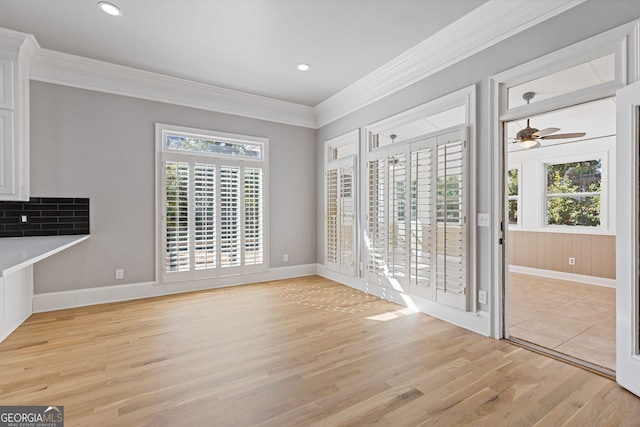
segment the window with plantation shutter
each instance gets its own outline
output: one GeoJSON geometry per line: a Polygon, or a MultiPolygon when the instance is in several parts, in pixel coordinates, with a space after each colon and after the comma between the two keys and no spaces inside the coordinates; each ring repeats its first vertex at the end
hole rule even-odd
{"type": "Polygon", "coordinates": [[[356,214],[355,159],[353,155],[342,159],[331,161],[326,168],[325,191],[326,198],[325,213],[326,220],[325,253],[325,264],[329,269],[353,276],[356,271],[356,214]]]}
{"type": "Polygon", "coordinates": [[[327,170],[326,183],[326,254],[326,262],[329,264],[338,264],[338,205],[339,201],[338,194],[338,180],[339,168],[335,168],[327,170]]]}
{"type": "Polygon", "coordinates": [[[432,178],[431,152],[433,148],[421,148],[411,153],[411,217],[410,250],[410,283],[416,286],[415,293],[422,294],[432,285],[432,238],[431,234],[432,198],[431,184],[432,178]]]}
{"type": "Polygon", "coordinates": [[[340,264],[346,272],[352,273],[355,267],[355,198],[354,177],[355,168],[353,163],[355,159],[351,158],[341,167],[340,176],[340,184],[339,188],[340,192],[340,218],[339,222],[340,238],[339,250],[340,258],[340,264]]]}
{"type": "Polygon", "coordinates": [[[407,243],[407,230],[408,226],[405,215],[406,201],[407,173],[406,154],[399,154],[387,157],[388,173],[388,196],[389,204],[388,208],[387,227],[388,236],[387,243],[387,265],[389,276],[402,279],[406,277],[407,253],[406,249],[407,243]]]}
{"type": "Polygon", "coordinates": [[[157,124],[160,148],[161,176],[161,199],[162,219],[159,232],[162,243],[159,259],[161,280],[167,282],[263,271],[267,270],[266,249],[266,183],[265,162],[267,143],[265,139],[216,133],[157,124]]]}
{"type": "Polygon", "coordinates": [[[385,273],[386,233],[385,221],[386,213],[386,193],[385,189],[386,175],[386,162],[384,158],[379,159],[373,159],[368,162],[368,201],[366,246],[368,250],[367,263],[367,270],[369,274],[369,278],[374,280],[378,283],[385,273]]]}
{"type": "Polygon", "coordinates": [[[263,191],[263,171],[259,168],[246,168],[244,172],[244,208],[245,222],[244,237],[245,265],[258,265],[263,263],[264,251],[264,241],[263,236],[264,232],[263,191]]]}
{"type": "Polygon", "coordinates": [[[196,163],[194,166],[194,207],[195,211],[194,238],[194,268],[197,270],[216,268],[217,264],[216,259],[217,248],[216,231],[216,181],[215,166],[210,164],[196,163]]]}
{"type": "Polygon", "coordinates": [[[240,200],[240,169],[237,167],[226,167],[222,166],[220,173],[220,225],[221,267],[230,267],[239,266],[241,262],[240,200]]]}
{"type": "Polygon", "coordinates": [[[165,212],[165,267],[167,271],[180,272],[189,270],[189,249],[190,243],[189,220],[189,201],[190,197],[189,186],[189,164],[184,162],[169,161],[165,163],[165,202],[164,206],[165,212]]]}
{"type": "Polygon", "coordinates": [[[405,143],[376,148],[369,154],[368,166],[367,235],[366,241],[367,257],[366,279],[377,284],[432,300],[438,303],[466,310],[468,306],[467,287],[467,205],[468,191],[466,183],[468,176],[466,160],[466,129],[459,130],[423,137],[417,137],[405,143]]]}
{"type": "Polygon", "coordinates": [[[440,143],[437,147],[437,184],[436,207],[437,211],[436,246],[436,272],[437,300],[445,304],[463,308],[467,307],[464,303],[467,283],[465,250],[466,246],[466,180],[464,164],[465,141],[461,138],[452,138],[440,143]]]}

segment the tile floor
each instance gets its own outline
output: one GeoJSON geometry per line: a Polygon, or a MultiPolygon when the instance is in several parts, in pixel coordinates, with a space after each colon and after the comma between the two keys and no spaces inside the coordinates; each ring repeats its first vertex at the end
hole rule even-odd
{"type": "Polygon", "coordinates": [[[511,272],[510,276],[509,293],[509,335],[571,356],[615,371],[615,289],[611,288],[516,273],[511,272]]]}

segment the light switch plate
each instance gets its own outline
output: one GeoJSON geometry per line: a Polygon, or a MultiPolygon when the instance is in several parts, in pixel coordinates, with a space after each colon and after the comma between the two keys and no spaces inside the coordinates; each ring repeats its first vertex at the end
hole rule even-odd
{"type": "Polygon", "coordinates": [[[485,214],[479,213],[477,216],[477,225],[481,227],[489,227],[489,214],[485,214]]]}

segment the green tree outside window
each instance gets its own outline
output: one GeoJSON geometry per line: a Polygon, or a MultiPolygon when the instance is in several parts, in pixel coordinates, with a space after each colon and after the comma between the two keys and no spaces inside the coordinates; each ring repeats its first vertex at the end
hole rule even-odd
{"type": "Polygon", "coordinates": [[[551,165],[547,165],[547,224],[552,225],[585,226],[598,227],[601,223],[601,202],[602,180],[602,159],[551,165]]]}

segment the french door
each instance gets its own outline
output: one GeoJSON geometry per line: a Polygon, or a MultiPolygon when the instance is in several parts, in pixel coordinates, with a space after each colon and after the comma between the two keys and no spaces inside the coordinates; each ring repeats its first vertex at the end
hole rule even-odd
{"type": "Polygon", "coordinates": [[[419,137],[405,143],[381,148],[369,153],[367,165],[367,228],[366,233],[367,265],[365,277],[371,283],[463,310],[468,310],[467,279],[467,247],[468,231],[467,222],[468,186],[466,128],[431,136],[419,137]]]}
{"type": "Polygon", "coordinates": [[[640,291],[639,287],[640,261],[640,190],[640,81],[617,92],[617,98],[617,224],[618,229],[616,254],[619,254],[617,259],[616,316],[617,321],[616,374],[618,383],[640,397],[640,291]]]}

